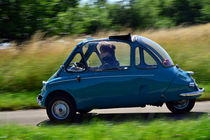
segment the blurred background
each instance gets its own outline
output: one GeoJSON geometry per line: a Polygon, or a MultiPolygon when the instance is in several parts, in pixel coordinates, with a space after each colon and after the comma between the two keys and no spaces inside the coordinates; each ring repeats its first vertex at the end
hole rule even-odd
{"type": "Polygon", "coordinates": [[[133,113],[99,115],[94,118],[94,113],[90,113],[83,121],[76,124],[67,124],[67,126],[61,126],[49,125],[42,119],[47,117],[44,110],[33,110],[6,112],[2,111],[25,109],[30,109],[39,108],[36,99],[42,87],[42,81],[47,79],[56,72],[71,52],[77,43],[83,39],[92,38],[105,38],[111,35],[131,33],[147,37],[158,43],[169,53],[175,64],[179,64],[182,69],[196,72],[193,76],[196,80],[200,87],[204,87],[206,91],[198,100],[210,100],[210,0],[0,0],[0,112],[0,139],[89,139],[186,139],[209,139],[210,135],[209,130],[210,121],[208,111],[209,101],[196,103],[198,105],[197,110],[185,115],[175,115],[170,113],[164,112],[153,113],[145,108],[149,112],[133,113]],[[30,121],[40,122],[44,127],[40,127],[9,125],[2,125],[2,118],[10,121],[11,116],[14,119],[20,119],[26,123],[30,121]],[[207,112],[202,112],[202,108],[207,112]],[[41,120],[36,119],[41,116],[41,120]],[[31,116],[35,113],[35,117],[31,116]]]}
{"type": "Polygon", "coordinates": [[[187,26],[208,23],[210,20],[210,0],[35,0],[0,0],[0,38],[12,41],[14,40],[20,42],[29,39],[36,31],[43,32],[45,36],[51,36],[56,35],[60,36],[78,34],[91,34],[96,33],[99,31],[108,31],[113,30],[118,31],[125,28],[133,30],[141,30],[152,29],[169,28],[177,26],[187,26]]]}
{"type": "Polygon", "coordinates": [[[38,108],[35,98],[40,91],[42,86],[41,81],[46,80],[54,73],[64,61],[78,42],[85,38],[101,38],[116,34],[125,34],[129,33],[145,36],[157,42],[165,48],[173,60],[175,64],[179,64],[182,69],[196,72],[194,76],[200,86],[205,88],[207,94],[203,95],[199,100],[210,100],[210,45],[210,0],[89,0],[4,0],[0,0],[0,92],[0,110],[12,110],[30,108],[38,108]]]}

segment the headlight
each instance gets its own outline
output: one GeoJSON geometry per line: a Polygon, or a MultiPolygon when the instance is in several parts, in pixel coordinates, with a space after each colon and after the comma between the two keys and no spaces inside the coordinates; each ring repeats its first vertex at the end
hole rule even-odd
{"type": "Polygon", "coordinates": [[[43,91],[46,91],[47,90],[46,87],[47,82],[46,81],[42,81],[43,86],[42,90],[43,88],[43,91]]]}

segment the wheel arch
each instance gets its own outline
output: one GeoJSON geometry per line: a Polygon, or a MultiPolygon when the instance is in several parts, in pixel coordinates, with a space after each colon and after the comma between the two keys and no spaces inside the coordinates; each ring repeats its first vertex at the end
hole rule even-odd
{"type": "Polygon", "coordinates": [[[75,106],[77,110],[77,105],[75,100],[73,96],[69,93],[63,90],[57,90],[50,92],[47,96],[45,100],[45,106],[47,106],[50,100],[51,99],[56,96],[67,96],[67,97],[72,99],[75,105],[75,106]]]}

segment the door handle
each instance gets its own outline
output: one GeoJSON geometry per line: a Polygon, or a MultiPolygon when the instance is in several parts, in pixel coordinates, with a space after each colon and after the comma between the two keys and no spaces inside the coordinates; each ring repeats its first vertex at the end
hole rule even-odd
{"type": "Polygon", "coordinates": [[[77,81],[80,82],[81,80],[80,76],[77,76],[77,81]]]}

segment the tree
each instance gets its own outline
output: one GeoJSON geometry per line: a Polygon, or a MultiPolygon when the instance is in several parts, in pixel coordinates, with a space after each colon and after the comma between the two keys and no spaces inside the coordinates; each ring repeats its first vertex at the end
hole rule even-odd
{"type": "Polygon", "coordinates": [[[76,7],[78,4],[78,0],[25,0],[0,0],[0,29],[1,35],[0,33],[0,38],[6,38],[11,40],[15,40],[22,41],[29,38],[33,34],[38,30],[44,31],[48,31],[48,25],[53,23],[58,13],[63,12],[64,12],[70,7],[76,7]]]}

